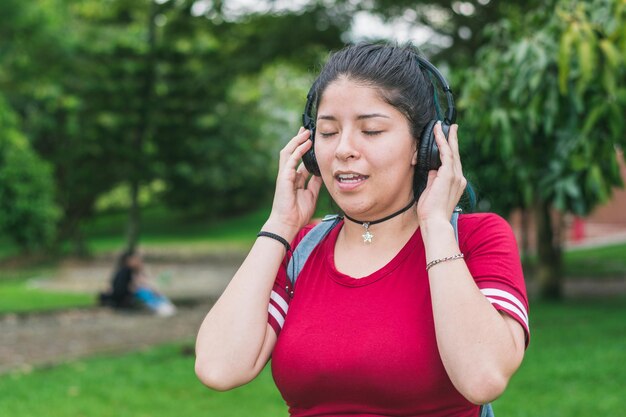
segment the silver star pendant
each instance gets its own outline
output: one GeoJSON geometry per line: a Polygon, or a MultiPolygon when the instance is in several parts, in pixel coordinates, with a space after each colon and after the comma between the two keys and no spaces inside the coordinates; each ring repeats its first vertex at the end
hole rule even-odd
{"type": "Polygon", "coordinates": [[[369,223],[363,223],[363,225],[365,228],[365,232],[362,236],[364,240],[363,242],[366,243],[372,243],[372,239],[374,236],[369,230],[369,223]]]}

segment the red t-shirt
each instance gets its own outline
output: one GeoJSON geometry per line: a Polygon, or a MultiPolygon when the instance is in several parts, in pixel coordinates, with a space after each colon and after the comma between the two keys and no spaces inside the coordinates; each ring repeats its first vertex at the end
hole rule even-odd
{"type": "MultiPolygon", "coordinates": [[[[479,407],[468,402],[453,386],[442,364],[436,344],[428,277],[426,270],[425,250],[419,228],[393,259],[381,269],[363,278],[356,279],[336,271],[334,260],[334,246],[341,227],[340,222],[312,253],[297,279],[293,299],[289,294],[289,287],[284,268],[279,271],[270,301],[268,321],[279,336],[272,355],[272,370],[276,384],[287,404],[291,415],[299,417],[318,416],[456,416],[477,416],[479,407]]],[[[507,312],[524,326],[528,340],[528,303],[518,250],[511,228],[505,220],[495,214],[466,214],[459,217],[458,227],[460,248],[476,284],[496,309],[507,312]]],[[[295,244],[310,230],[310,225],[297,236],[295,244]]]]}

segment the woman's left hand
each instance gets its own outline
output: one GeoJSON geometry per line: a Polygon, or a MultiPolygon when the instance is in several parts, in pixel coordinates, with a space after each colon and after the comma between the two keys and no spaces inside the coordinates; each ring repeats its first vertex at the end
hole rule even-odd
{"type": "Polygon", "coordinates": [[[421,226],[427,222],[441,220],[449,221],[453,211],[466,187],[467,181],[463,175],[461,162],[459,154],[457,131],[459,125],[453,124],[450,128],[447,142],[442,130],[441,124],[439,121],[434,129],[436,142],[439,149],[441,164],[440,169],[429,171],[427,185],[418,201],[417,210],[418,218],[421,226]]]}

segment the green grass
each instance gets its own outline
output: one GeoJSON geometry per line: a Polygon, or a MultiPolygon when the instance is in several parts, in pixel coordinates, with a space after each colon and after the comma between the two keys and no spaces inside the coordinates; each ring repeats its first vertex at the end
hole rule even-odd
{"type": "Polygon", "coordinates": [[[531,341],[523,365],[513,379],[504,395],[494,403],[495,416],[528,417],[562,417],[613,416],[622,415],[626,407],[624,392],[626,348],[625,328],[626,318],[626,298],[596,301],[571,301],[561,304],[538,303],[531,306],[531,341]]]}
{"type": "Polygon", "coordinates": [[[119,357],[100,357],[25,374],[17,373],[0,377],[0,409],[3,415],[14,417],[40,416],[53,417],[132,417],[213,416],[220,417],[253,416],[287,416],[286,407],[274,385],[268,368],[254,382],[246,386],[229,392],[219,393],[206,389],[195,377],[192,357],[182,354],[179,346],[166,346],[119,357]]]}
{"type": "Polygon", "coordinates": [[[49,269],[33,268],[26,269],[8,272],[4,271],[0,273],[0,314],[11,313],[41,311],[48,311],[58,309],[90,306],[95,304],[95,294],[90,294],[52,291],[36,288],[32,283],[33,278],[49,273],[49,269]]]}
{"type": "MultiPolygon", "coordinates": [[[[121,356],[99,357],[49,368],[0,376],[0,411],[13,417],[43,415],[47,416],[132,417],[210,416],[223,417],[278,417],[287,415],[286,408],[267,369],[251,384],[226,393],[213,392],[202,387],[193,374],[193,357],[182,355],[179,346],[166,346],[121,356]]],[[[624,324],[626,320],[626,298],[599,301],[571,302],[560,304],[538,303],[531,305],[531,343],[522,366],[511,382],[505,394],[493,404],[497,417],[577,417],[622,415],[626,407],[623,385],[626,380],[624,324]]]]}
{"type": "Polygon", "coordinates": [[[598,278],[602,277],[606,278],[621,277],[626,276],[626,243],[623,243],[593,248],[568,250],[564,255],[565,275],[570,278],[598,278]]]}
{"type": "MultiPolygon", "coordinates": [[[[219,249],[245,249],[253,243],[256,233],[252,233],[261,227],[269,213],[268,209],[264,209],[228,219],[197,219],[193,220],[185,218],[162,207],[147,208],[142,214],[142,232],[140,243],[142,247],[176,245],[194,248],[219,249]]],[[[102,214],[91,221],[85,226],[84,230],[89,248],[97,253],[118,250],[124,246],[125,242],[126,213],[119,212],[102,214]]]]}
{"type": "Polygon", "coordinates": [[[0,314],[25,312],[48,311],[59,309],[92,306],[95,304],[95,294],[88,294],[46,291],[33,288],[24,283],[0,283],[0,314]]]}

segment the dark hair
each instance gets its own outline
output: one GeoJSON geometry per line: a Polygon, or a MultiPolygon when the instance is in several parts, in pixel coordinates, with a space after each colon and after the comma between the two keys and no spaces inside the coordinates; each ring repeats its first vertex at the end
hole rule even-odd
{"type": "Polygon", "coordinates": [[[119,257],[117,261],[117,268],[118,270],[122,268],[127,266],[127,263],[128,259],[137,254],[136,250],[134,249],[130,249],[125,251],[119,256],[119,257]]]}
{"type": "MultiPolygon", "coordinates": [[[[418,143],[422,130],[429,121],[436,118],[436,113],[434,99],[434,88],[427,70],[421,68],[416,58],[419,54],[418,49],[409,43],[402,46],[385,44],[360,43],[348,46],[330,56],[313,85],[313,90],[316,97],[316,110],[323,94],[328,85],[340,78],[345,77],[356,82],[380,89],[380,94],[385,101],[405,115],[409,123],[412,136],[418,143]]],[[[420,185],[423,179],[414,178],[413,190],[416,199],[424,188],[420,185]]]]}

